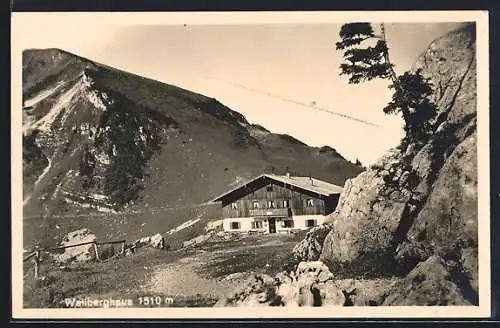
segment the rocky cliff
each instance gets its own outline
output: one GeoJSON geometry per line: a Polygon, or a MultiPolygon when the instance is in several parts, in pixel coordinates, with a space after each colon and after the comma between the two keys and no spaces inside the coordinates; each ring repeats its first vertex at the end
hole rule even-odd
{"type": "MultiPolygon", "coordinates": [[[[434,88],[433,100],[438,106],[439,112],[436,120],[434,134],[428,140],[399,147],[390,151],[369,169],[353,179],[347,181],[338,206],[331,218],[331,230],[324,239],[321,250],[301,255],[308,260],[318,259],[331,263],[343,263],[367,261],[374,258],[383,259],[390,270],[405,270],[433,255],[439,256],[448,261],[451,270],[464,282],[463,274],[477,293],[477,182],[475,26],[467,25],[432,42],[415,64],[415,69],[421,68],[424,75],[430,78],[434,88]]],[[[295,249],[300,253],[311,244],[306,240],[295,249]]]]}
{"type": "Polygon", "coordinates": [[[416,62],[414,69],[422,69],[422,74],[430,79],[434,88],[433,100],[439,111],[434,126],[434,133],[429,139],[402,145],[390,151],[366,171],[347,181],[336,210],[324,226],[313,228],[295,248],[294,253],[296,261],[319,261],[328,265],[337,279],[348,277],[353,278],[362,276],[399,277],[399,281],[386,290],[383,298],[376,301],[374,305],[431,305],[478,304],[477,223],[476,81],[475,26],[468,24],[433,41],[416,62]]]}

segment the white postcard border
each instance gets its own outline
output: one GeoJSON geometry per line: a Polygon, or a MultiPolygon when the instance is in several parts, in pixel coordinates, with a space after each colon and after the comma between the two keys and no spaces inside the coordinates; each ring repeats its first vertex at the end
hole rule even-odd
{"type": "Polygon", "coordinates": [[[12,237],[12,318],[36,318],[40,319],[55,318],[117,318],[122,319],[145,318],[149,319],[168,318],[302,318],[396,318],[423,317],[448,318],[471,317],[489,317],[491,309],[490,254],[490,191],[489,156],[489,92],[488,11],[390,11],[366,11],[354,12],[340,11],[338,12],[180,12],[124,13],[101,12],[93,13],[12,13],[11,52],[12,99],[11,116],[11,137],[12,237]],[[21,102],[22,50],[16,40],[16,32],[27,27],[30,22],[35,27],[40,21],[69,20],[78,20],[103,21],[111,25],[166,25],[189,24],[195,25],[214,24],[241,24],[328,23],[356,21],[383,22],[395,23],[400,22],[476,22],[477,36],[477,52],[478,184],[479,275],[479,306],[413,307],[352,307],[282,308],[274,307],[253,309],[247,308],[160,308],[52,309],[23,309],[22,216],[22,137],[20,132],[22,124],[21,102]]]}

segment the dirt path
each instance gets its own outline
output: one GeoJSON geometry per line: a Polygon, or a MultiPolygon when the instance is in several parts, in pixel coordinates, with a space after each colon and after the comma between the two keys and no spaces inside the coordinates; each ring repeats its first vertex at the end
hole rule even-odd
{"type": "Polygon", "coordinates": [[[149,292],[160,292],[166,295],[174,295],[193,296],[197,294],[219,298],[229,292],[244,282],[244,280],[249,278],[250,273],[244,274],[237,279],[209,278],[198,273],[198,272],[204,265],[209,263],[214,258],[213,254],[206,252],[199,252],[201,253],[186,257],[172,263],[159,266],[155,268],[149,285],[145,286],[149,292]]]}
{"type": "Polygon", "coordinates": [[[243,240],[235,244],[227,245],[221,244],[216,247],[210,247],[205,250],[199,249],[196,253],[177,260],[173,262],[160,265],[154,268],[149,282],[145,287],[146,291],[153,293],[161,293],[164,295],[181,296],[193,296],[200,295],[218,298],[232,292],[251,278],[254,272],[263,272],[266,268],[266,254],[272,250],[272,254],[276,254],[276,248],[287,252],[295,245],[296,241],[287,241],[285,237],[270,238],[266,236],[258,239],[254,237],[250,240],[243,240]],[[248,258],[255,259],[255,263],[248,263],[248,258]],[[245,262],[243,267],[241,262],[245,262]]]}

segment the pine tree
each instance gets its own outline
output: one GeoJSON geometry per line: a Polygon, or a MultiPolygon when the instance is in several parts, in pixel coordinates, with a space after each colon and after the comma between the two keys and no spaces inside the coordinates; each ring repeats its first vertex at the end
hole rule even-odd
{"type": "Polygon", "coordinates": [[[340,64],[341,74],[349,76],[349,83],[354,84],[379,78],[392,81],[388,88],[394,89],[391,102],[382,110],[387,114],[402,114],[405,124],[406,139],[410,141],[421,140],[425,138],[432,132],[432,119],[436,116],[437,108],[428,98],[432,93],[432,84],[421,73],[420,68],[414,72],[407,71],[399,77],[394,70],[394,66],[390,61],[384,24],[380,25],[381,35],[375,33],[370,23],[350,23],[342,25],[339,34],[341,41],[336,43],[336,49],[343,51],[344,63],[340,64]]]}

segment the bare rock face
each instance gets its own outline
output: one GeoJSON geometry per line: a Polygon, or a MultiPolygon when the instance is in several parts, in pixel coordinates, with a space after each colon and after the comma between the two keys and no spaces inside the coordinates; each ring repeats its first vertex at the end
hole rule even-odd
{"type": "Polygon", "coordinates": [[[465,117],[471,115],[475,115],[476,107],[476,75],[475,46],[476,36],[475,27],[472,23],[445,35],[433,41],[417,61],[414,68],[422,68],[424,74],[429,77],[434,85],[434,91],[433,100],[439,107],[441,116],[439,120],[444,125],[460,122],[465,117]]]}
{"type": "Polygon", "coordinates": [[[426,202],[407,234],[408,240],[401,245],[398,253],[400,257],[411,254],[412,249],[422,244],[436,252],[444,254],[455,248],[477,247],[477,169],[476,136],[472,135],[457,146],[446,161],[440,171],[426,202]]]}
{"type": "Polygon", "coordinates": [[[339,200],[339,204],[334,215],[333,228],[325,239],[320,257],[322,261],[335,261],[346,262],[354,260],[362,253],[373,253],[390,248],[393,237],[412,197],[408,185],[410,172],[402,170],[399,166],[400,152],[393,150],[374,165],[375,168],[362,173],[357,177],[346,182],[343,192],[339,200]]]}
{"type": "Polygon", "coordinates": [[[368,170],[357,177],[347,181],[334,217],[333,228],[326,238],[322,248],[321,260],[349,262],[364,254],[375,252],[397,252],[399,258],[413,258],[423,260],[435,253],[445,253],[459,245],[469,247],[477,246],[477,185],[476,166],[477,160],[475,131],[476,99],[475,40],[474,27],[467,26],[444,36],[433,42],[415,66],[422,69],[422,73],[431,79],[435,90],[434,99],[439,109],[435,134],[423,144],[412,144],[391,151],[368,170]]]}
{"type": "Polygon", "coordinates": [[[434,255],[445,260],[448,274],[438,279],[425,279],[405,292],[386,300],[386,304],[461,304],[465,303],[457,295],[466,296],[468,302],[474,303],[477,298],[477,226],[478,222],[477,200],[476,89],[475,25],[467,24],[433,41],[416,62],[414,69],[421,69],[422,74],[430,79],[434,90],[432,101],[437,105],[438,114],[434,122],[434,134],[427,139],[400,146],[390,151],[366,171],[347,181],[335,212],[331,216],[331,224],[320,230],[313,231],[297,247],[296,255],[302,260],[320,260],[329,265],[340,263],[342,267],[359,265],[365,259],[384,257],[390,259],[391,269],[408,273],[417,263],[432,259],[429,263],[438,263],[434,255]],[[437,296],[431,293],[439,290],[448,296],[437,296]],[[459,287],[446,276],[451,275],[454,281],[459,281],[459,287]]]}
{"type": "Polygon", "coordinates": [[[432,230],[436,233],[453,232],[450,240],[440,240],[431,234],[427,238],[438,246],[448,244],[453,240],[471,239],[477,242],[477,156],[476,133],[476,72],[475,49],[475,30],[473,26],[468,26],[433,42],[429,48],[421,57],[415,66],[423,69],[425,74],[430,77],[435,87],[434,101],[438,104],[440,110],[434,139],[428,144],[433,151],[429,154],[431,166],[429,170],[434,172],[433,185],[425,205],[415,222],[413,229],[409,234],[410,240],[415,238],[418,230],[423,231],[422,226],[428,225],[428,231],[432,230]],[[438,217],[432,221],[431,216],[438,217]]]}
{"type": "Polygon", "coordinates": [[[466,248],[461,250],[460,254],[461,256],[459,262],[460,266],[468,279],[471,288],[477,295],[478,291],[478,283],[479,285],[478,276],[478,260],[477,262],[478,254],[477,255],[478,249],[473,247],[469,247],[471,248],[466,248]]]}
{"type": "MultiPolygon", "coordinates": [[[[93,244],[87,244],[85,245],[77,246],[64,249],[64,253],[55,255],[54,259],[57,263],[80,262],[85,262],[94,260],[96,256],[94,249],[93,244]]],[[[71,232],[64,237],[61,243],[61,246],[66,246],[75,245],[83,243],[90,243],[96,241],[96,235],[92,233],[86,228],[82,229],[71,232]]]]}
{"type": "Polygon", "coordinates": [[[296,245],[293,250],[294,256],[304,261],[315,261],[319,259],[324,241],[326,237],[333,227],[333,225],[324,223],[326,224],[315,227],[309,230],[303,240],[296,245]]]}
{"type": "Polygon", "coordinates": [[[464,298],[459,288],[451,279],[450,273],[446,269],[444,261],[439,256],[432,256],[424,262],[419,263],[406,277],[397,283],[383,303],[384,306],[394,305],[397,306],[417,306],[421,305],[432,306],[459,305],[471,305],[464,298]]]}
{"type": "Polygon", "coordinates": [[[414,219],[404,241],[398,246],[397,257],[401,259],[414,257],[419,260],[426,260],[424,255],[437,254],[456,263],[455,274],[461,277],[461,288],[468,300],[474,303],[477,301],[478,284],[477,249],[478,242],[477,181],[476,92],[475,30],[469,26],[435,41],[416,65],[422,67],[437,87],[435,97],[440,109],[437,128],[431,144],[433,149],[430,179],[432,183],[422,209],[414,219]]]}

